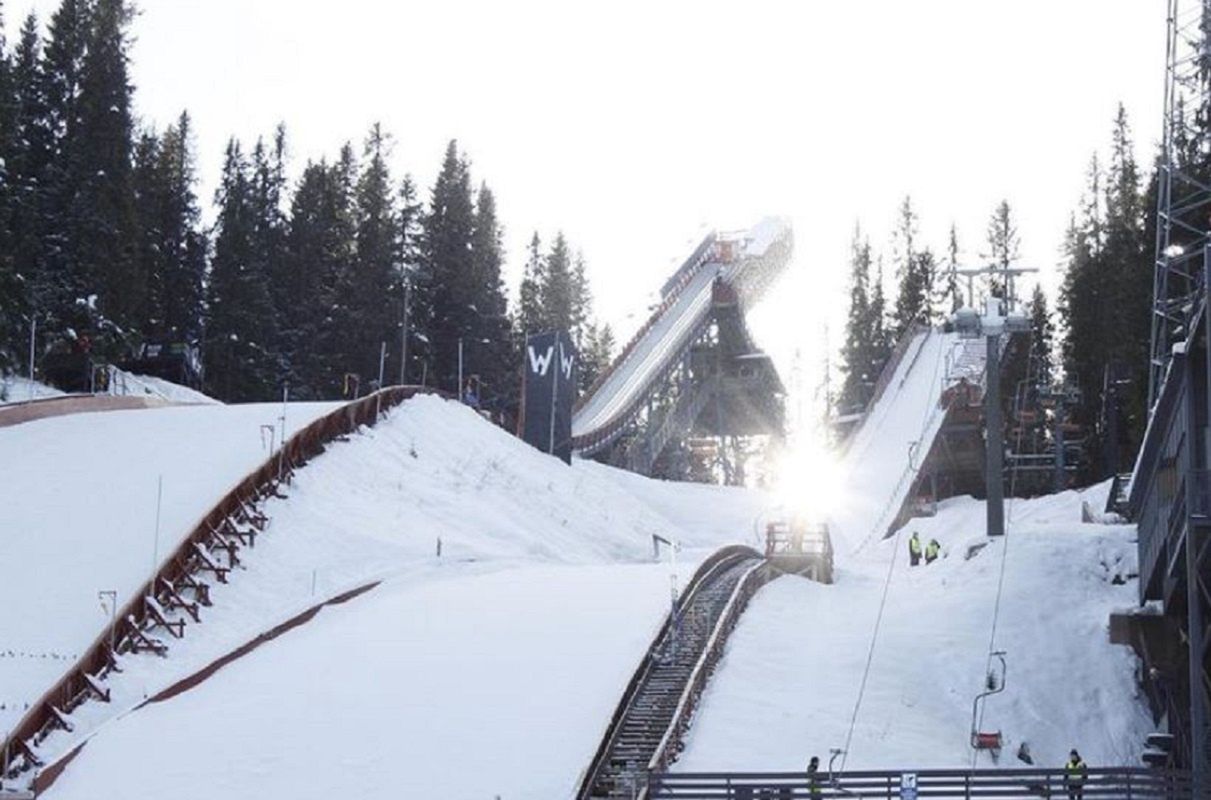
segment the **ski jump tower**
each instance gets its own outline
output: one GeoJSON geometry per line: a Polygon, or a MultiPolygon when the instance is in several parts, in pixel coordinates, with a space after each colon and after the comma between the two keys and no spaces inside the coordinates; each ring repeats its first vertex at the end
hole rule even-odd
{"type": "Polygon", "coordinates": [[[769,357],[756,347],[744,318],[788,263],[793,249],[793,232],[787,220],[768,218],[746,232],[710,232],[662,287],[660,304],[617,358],[575,406],[572,425],[572,448],[583,457],[590,457],[646,475],[665,477],[704,477],[717,474],[730,484],[744,480],[744,454],[753,437],[782,438],[784,431],[784,387],[769,357]]]}
{"type": "Polygon", "coordinates": [[[1211,253],[1211,0],[1169,0],[1163,155],[1159,176],[1149,395],[1149,426],[1131,478],[1128,508],[1139,529],[1140,602],[1160,604],[1163,615],[1135,615],[1132,642],[1147,662],[1147,685],[1157,719],[1166,718],[1171,738],[1144,756],[1152,760],[1171,758],[1192,769],[1195,787],[1211,787],[1211,594],[1211,439],[1207,423],[1211,406],[1211,353],[1207,344],[1208,266],[1211,253]]]}

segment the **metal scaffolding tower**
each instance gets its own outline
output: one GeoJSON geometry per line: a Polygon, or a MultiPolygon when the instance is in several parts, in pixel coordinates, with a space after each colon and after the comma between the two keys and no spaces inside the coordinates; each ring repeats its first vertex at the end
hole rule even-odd
{"type": "Polygon", "coordinates": [[[1169,0],[1161,164],[1159,174],[1149,390],[1149,409],[1154,407],[1172,357],[1173,346],[1186,340],[1204,277],[1207,247],[1211,240],[1211,128],[1211,46],[1207,43],[1211,27],[1211,0],[1169,0]]]}

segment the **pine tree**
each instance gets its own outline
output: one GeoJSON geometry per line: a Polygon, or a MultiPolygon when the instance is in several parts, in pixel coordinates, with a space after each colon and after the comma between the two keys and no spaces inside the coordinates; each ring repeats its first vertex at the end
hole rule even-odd
{"type": "Polygon", "coordinates": [[[203,289],[207,243],[200,227],[200,212],[195,191],[196,180],[191,141],[191,122],[188,114],[184,113],[159,138],[150,132],[144,133],[135,149],[133,176],[136,214],[138,226],[137,245],[138,272],[146,283],[147,306],[140,312],[142,334],[155,340],[195,343],[201,334],[203,289]]]}
{"type": "Polygon", "coordinates": [[[545,261],[541,252],[541,242],[537,232],[534,232],[527,247],[527,257],[519,290],[515,327],[521,336],[540,332],[544,328],[545,317],[542,294],[546,282],[545,261]]]}
{"type": "Polygon", "coordinates": [[[88,26],[84,57],[81,64],[76,124],[64,143],[70,167],[77,170],[72,182],[77,190],[68,201],[71,226],[64,229],[70,261],[76,266],[86,286],[99,297],[99,310],[123,329],[141,326],[147,306],[147,283],[135,258],[136,232],[132,178],[133,128],[127,30],[133,14],[126,0],[96,0],[88,9],[88,26]]]}
{"type": "Polygon", "coordinates": [[[432,355],[431,383],[453,391],[457,384],[459,340],[471,339],[478,309],[474,307],[473,273],[471,240],[474,226],[474,209],[468,164],[460,154],[455,141],[450,141],[432,192],[429,209],[424,221],[424,246],[425,292],[431,297],[432,315],[427,334],[432,355]]]}
{"type": "MultiPolygon", "coordinates": [[[[37,87],[24,87],[24,98],[28,103],[26,114],[37,112],[37,121],[30,122],[32,136],[27,148],[24,180],[32,192],[27,206],[37,217],[28,228],[37,240],[36,254],[27,244],[21,256],[36,255],[32,280],[35,309],[47,348],[59,347],[73,332],[94,327],[88,307],[75,301],[88,295],[90,284],[83,265],[79,264],[74,232],[82,229],[83,221],[78,218],[82,176],[86,168],[80,162],[80,99],[86,43],[89,35],[87,3],[83,0],[63,0],[53,15],[38,69],[27,77],[37,81],[37,87]]],[[[33,19],[26,21],[28,31],[33,19]]]]}
{"type": "Polygon", "coordinates": [[[546,330],[571,330],[574,322],[574,307],[575,303],[570,249],[563,233],[559,232],[543,262],[544,281],[541,292],[541,304],[543,309],[541,329],[546,330]]]}
{"type": "Polygon", "coordinates": [[[893,317],[895,322],[894,337],[899,338],[915,323],[930,321],[931,314],[929,293],[932,287],[932,255],[917,249],[916,240],[918,229],[918,218],[912,207],[910,198],[906,197],[900,208],[900,216],[895,235],[896,274],[899,282],[899,288],[893,317]]]}
{"type": "Polygon", "coordinates": [[[49,326],[51,308],[60,306],[62,288],[50,280],[44,261],[44,243],[46,190],[53,147],[53,137],[49,125],[37,16],[31,13],[24,22],[13,62],[15,105],[14,134],[11,153],[5,156],[5,171],[10,193],[8,203],[9,229],[12,233],[13,270],[23,289],[25,326],[31,317],[38,316],[40,325],[49,326]]]}
{"type": "Polygon", "coordinates": [[[871,340],[873,319],[871,311],[870,290],[871,252],[869,242],[862,237],[860,228],[855,227],[851,249],[850,272],[850,301],[844,341],[841,352],[842,363],[841,368],[844,378],[837,402],[839,412],[845,414],[864,407],[869,400],[873,381],[870,371],[874,362],[873,344],[871,340]]]}
{"type": "Polygon", "coordinates": [[[877,367],[872,373],[876,375],[891,356],[894,347],[893,332],[888,326],[884,281],[884,274],[882,258],[876,259],[876,272],[872,284],[868,327],[872,350],[872,358],[877,367]]]}
{"type": "Polygon", "coordinates": [[[935,307],[943,314],[953,314],[965,304],[959,281],[958,270],[960,266],[959,259],[960,250],[957,235],[956,226],[952,223],[949,233],[946,260],[937,274],[935,294],[935,307]]]}
{"type": "Polygon", "coordinates": [[[408,345],[408,364],[405,368],[406,374],[401,376],[401,383],[419,383],[421,375],[414,370],[419,360],[415,351],[428,340],[424,333],[428,328],[432,318],[431,298],[424,293],[423,229],[424,207],[418,200],[415,183],[411,175],[405,175],[400,187],[399,206],[400,247],[405,296],[401,299],[402,313],[406,315],[409,340],[408,345]],[[408,308],[402,309],[405,299],[408,308]]]}
{"type": "Polygon", "coordinates": [[[0,14],[0,375],[15,369],[20,357],[20,341],[26,309],[25,286],[18,273],[14,250],[16,236],[12,227],[14,203],[18,197],[8,168],[15,156],[18,121],[18,104],[13,65],[3,28],[3,20],[0,14]]]}
{"type": "MultiPolygon", "coordinates": [[[[1012,214],[1011,208],[1006,200],[1002,200],[997,206],[990,217],[986,233],[986,242],[988,249],[986,256],[991,267],[1002,270],[1009,269],[1020,257],[1020,238],[1012,214]]],[[[989,277],[988,292],[990,297],[1004,297],[1007,290],[1004,279],[997,276],[989,277]]]]}
{"type": "Polygon", "coordinates": [[[586,337],[592,311],[592,294],[586,272],[585,258],[579,250],[574,257],[570,278],[570,286],[571,304],[569,318],[571,335],[578,348],[582,347],[586,337]]]}
{"type": "Polygon", "coordinates": [[[1035,283],[1028,310],[1031,322],[1031,334],[1030,359],[1032,367],[1031,377],[1036,385],[1049,386],[1054,382],[1054,361],[1053,357],[1055,328],[1048,305],[1046,296],[1040,284],[1035,283]]]}
{"type": "Polygon", "coordinates": [[[257,216],[264,213],[264,190],[236,141],[232,140],[226,150],[221,180],[216,196],[218,211],[214,236],[214,251],[208,284],[205,359],[207,384],[212,395],[225,401],[266,400],[272,398],[282,367],[275,352],[274,310],[262,246],[267,221],[257,216]]]}
{"type": "Polygon", "coordinates": [[[579,391],[583,393],[588,390],[612,362],[615,343],[612,329],[609,324],[599,325],[595,322],[590,322],[585,328],[584,341],[580,351],[580,367],[578,373],[579,391]]]}
{"type": "Polygon", "coordinates": [[[286,272],[274,285],[282,348],[292,395],[306,399],[339,397],[348,356],[349,327],[355,322],[348,312],[349,282],[353,274],[356,245],[352,201],[351,173],[352,151],[347,145],[342,152],[343,165],[331,166],[323,162],[307,164],[292,200],[286,248],[286,272]]]}
{"type": "Polygon", "coordinates": [[[377,379],[381,344],[386,344],[392,354],[396,353],[397,329],[402,272],[401,231],[392,179],[387,165],[389,141],[379,124],[374,124],[367,136],[363,151],[363,161],[355,192],[356,226],[356,256],[349,300],[352,317],[358,322],[351,332],[349,362],[353,370],[368,380],[377,379]]]}
{"type": "Polygon", "coordinates": [[[516,377],[520,362],[512,344],[506,296],[502,279],[503,253],[502,231],[498,220],[494,195],[486,184],[481,184],[476,199],[471,244],[475,315],[472,319],[472,334],[478,345],[464,356],[472,374],[479,375],[481,401],[494,406],[507,404],[518,391],[519,381],[516,377]]]}

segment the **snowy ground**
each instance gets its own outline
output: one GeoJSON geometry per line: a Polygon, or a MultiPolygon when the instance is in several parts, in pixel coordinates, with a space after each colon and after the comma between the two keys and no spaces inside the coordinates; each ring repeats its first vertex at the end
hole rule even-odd
{"type": "Polygon", "coordinates": [[[123,755],[156,753],[155,777],[121,788],[120,797],[213,796],[214,761],[170,744],[173,731],[188,728],[199,745],[231,762],[222,794],[232,797],[328,797],[352,781],[364,797],[442,796],[532,798],[568,795],[587,764],[626,682],[668,607],[671,574],[667,563],[652,564],[652,534],[685,544],[678,569],[682,584],[702,557],[720,544],[751,538],[752,521],[767,501],[758,493],[654,482],[585,462],[567,466],[532,449],[457,404],[422,396],[393,411],[387,421],[331,448],[298,472],[288,499],[265,506],[273,522],[230,585],[214,587],[215,605],[166,658],[128,657],[112,683],[113,704],[87,704],[73,715],[77,734],[52,736],[43,753],[52,758],[94,731],[96,735],[49,797],[94,797],[129,766],[123,755]],[[122,711],[316,602],[379,577],[384,585],[257,650],[191,692],[115,720],[122,711]],[[318,746],[335,767],[317,776],[318,746]],[[213,709],[248,709],[199,716],[197,703],[213,709]],[[333,741],[351,744],[333,752],[333,741]]]}
{"type": "MultiPolygon", "coordinates": [[[[216,500],[270,455],[260,426],[277,422],[280,404],[232,406],[190,406],[68,415],[0,428],[0,530],[2,534],[0,596],[0,678],[0,732],[5,732],[97,636],[106,620],[98,601],[98,591],[116,589],[123,604],[216,500]],[[162,480],[158,542],[156,525],[157,491],[162,480]]],[[[340,404],[295,404],[287,410],[287,429],[293,431],[340,404]]]]}
{"type": "MultiPolygon", "coordinates": [[[[827,763],[830,748],[844,747],[889,566],[896,561],[868,684],[850,747],[847,768],[970,767],[973,753],[967,745],[974,697],[983,687],[998,578],[1005,558],[1003,598],[995,646],[1008,652],[1007,691],[987,701],[983,729],[1002,731],[1007,742],[1001,764],[1012,767],[1019,743],[1026,742],[1039,765],[1059,767],[1073,746],[1093,765],[1137,764],[1144,735],[1153,728],[1133,680],[1137,662],[1130,648],[1108,643],[1109,612],[1133,606],[1137,598],[1135,527],[1081,524],[1079,494],[1068,493],[1010,504],[1010,534],[966,561],[967,546],[983,541],[984,504],[966,497],[943,502],[935,518],[912,520],[899,540],[886,540],[839,564],[834,586],[784,576],[761,590],[735,630],[719,669],[708,688],[677,771],[801,770],[813,753],[827,763]],[[911,529],[942,542],[944,557],[930,566],[907,567],[907,535],[911,529]]],[[[1106,487],[1101,486],[1091,504],[1104,502],[1106,487]]]]}
{"type": "Polygon", "coordinates": [[[114,369],[111,378],[111,393],[129,396],[146,396],[177,403],[217,404],[219,401],[191,388],[157,377],[130,373],[114,369]]]}
{"type": "Polygon", "coordinates": [[[63,392],[53,387],[37,382],[31,382],[27,378],[15,375],[0,375],[0,405],[11,403],[25,402],[29,400],[62,396],[63,392]]]}

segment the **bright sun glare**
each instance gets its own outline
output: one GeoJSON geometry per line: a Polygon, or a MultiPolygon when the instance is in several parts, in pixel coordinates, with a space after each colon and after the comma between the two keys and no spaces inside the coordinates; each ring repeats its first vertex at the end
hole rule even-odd
{"type": "Polygon", "coordinates": [[[779,503],[788,513],[805,517],[811,521],[824,521],[837,506],[844,488],[842,471],[835,455],[818,442],[804,441],[791,444],[779,463],[775,495],[779,503]]]}

